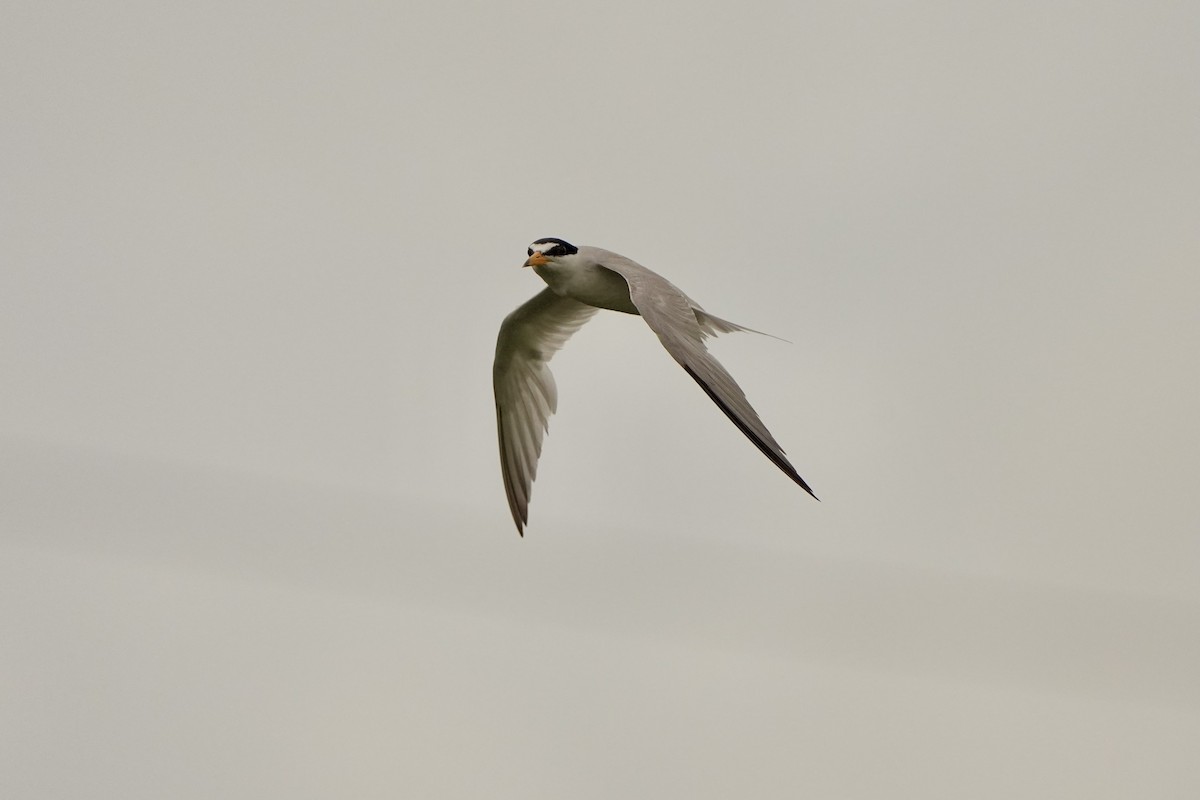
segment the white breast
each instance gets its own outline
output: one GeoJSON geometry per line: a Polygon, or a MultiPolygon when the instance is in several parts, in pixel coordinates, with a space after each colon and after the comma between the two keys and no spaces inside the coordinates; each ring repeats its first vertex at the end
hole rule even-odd
{"type": "Polygon", "coordinates": [[[639,313],[629,298],[628,285],[621,276],[596,264],[584,263],[570,263],[568,258],[533,268],[558,295],[572,298],[595,307],[634,314],[639,313]]]}

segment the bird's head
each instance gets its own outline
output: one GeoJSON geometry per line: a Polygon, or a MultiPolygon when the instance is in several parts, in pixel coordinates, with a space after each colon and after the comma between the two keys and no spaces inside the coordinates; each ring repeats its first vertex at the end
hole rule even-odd
{"type": "Polygon", "coordinates": [[[544,238],[536,241],[530,245],[527,251],[528,259],[523,266],[528,267],[538,267],[553,263],[557,260],[577,253],[579,249],[562,239],[554,238],[544,238]]]}

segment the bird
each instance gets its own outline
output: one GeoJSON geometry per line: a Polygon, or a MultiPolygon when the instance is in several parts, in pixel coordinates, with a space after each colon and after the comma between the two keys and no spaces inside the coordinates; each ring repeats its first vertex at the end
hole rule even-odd
{"type": "Polygon", "coordinates": [[[548,364],[555,353],[600,309],[641,316],[669,354],[685,370],[743,434],[788,477],[816,499],[816,495],[792,465],[730,374],[706,348],[705,339],[723,332],[759,332],[713,316],[666,279],[629,258],[598,247],[575,246],[562,239],[549,237],[536,240],[528,248],[524,267],[530,267],[548,286],[509,314],[500,325],[493,367],[493,380],[502,477],[511,514],[520,537],[528,523],[528,506],[549,418],[557,409],[557,388],[548,364]]]}

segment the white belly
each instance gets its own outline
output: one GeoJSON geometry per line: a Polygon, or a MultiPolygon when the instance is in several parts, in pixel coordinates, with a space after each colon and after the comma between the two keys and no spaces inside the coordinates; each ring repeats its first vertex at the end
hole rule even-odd
{"type": "Polygon", "coordinates": [[[630,299],[628,285],[620,275],[597,265],[586,265],[572,266],[548,264],[533,268],[557,294],[571,298],[595,307],[633,314],[639,314],[630,299]]]}

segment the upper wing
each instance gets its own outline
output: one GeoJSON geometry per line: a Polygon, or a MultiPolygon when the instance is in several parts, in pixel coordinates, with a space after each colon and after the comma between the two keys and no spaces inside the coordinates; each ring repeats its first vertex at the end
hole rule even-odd
{"type": "Polygon", "coordinates": [[[622,276],[628,284],[632,303],[669,353],[701,387],[738,428],[783,472],[815,498],[815,494],[787,459],[783,450],[765,426],[734,379],[707,349],[703,340],[714,333],[745,329],[706,314],[701,316],[696,312],[695,305],[686,295],[663,277],[623,256],[596,248],[590,254],[604,267],[622,276]]]}
{"type": "Polygon", "coordinates": [[[528,519],[528,505],[544,434],[557,405],[556,384],[547,364],[553,355],[598,309],[572,299],[559,296],[547,288],[509,314],[501,325],[497,342],[493,374],[501,468],[510,509],[519,533],[523,536],[523,527],[528,519]]]}

